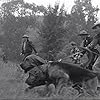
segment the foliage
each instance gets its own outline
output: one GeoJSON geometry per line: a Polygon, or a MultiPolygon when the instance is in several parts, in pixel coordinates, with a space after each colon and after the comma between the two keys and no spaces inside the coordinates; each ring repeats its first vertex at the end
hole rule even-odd
{"type": "MultiPolygon", "coordinates": [[[[98,19],[97,20],[98,7],[93,7],[91,3],[91,0],[77,0],[75,1],[75,5],[72,7],[71,14],[67,14],[67,12],[64,8],[64,4],[60,7],[59,8],[59,4],[55,4],[55,5],[53,8],[50,4],[46,9],[44,6],[39,6],[33,3],[32,4],[26,3],[25,4],[24,0],[10,0],[7,2],[2,4],[0,8],[0,32],[4,33],[0,38],[0,44],[1,44],[5,45],[3,47],[4,51],[9,58],[9,60],[20,60],[20,51],[21,47],[20,46],[21,42],[21,38],[23,34],[27,34],[25,33],[28,28],[33,28],[34,31],[35,29],[35,34],[38,34],[39,38],[36,40],[38,40],[38,45],[40,44],[42,47],[41,55],[44,55],[46,59],[50,60],[48,56],[52,56],[55,60],[56,59],[58,58],[56,57],[60,51],[64,51],[62,50],[69,42],[73,41],[77,43],[79,45],[81,41],[77,35],[80,31],[80,30],[85,29],[87,32],[92,33],[91,27],[98,19]],[[42,14],[41,16],[38,14],[42,14]]],[[[35,44],[37,41],[34,41],[35,44]]]]}
{"type": "MultiPolygon", "coordinates": [[[[42,36],[44,41],[43,42],[43,53],[44,51],[47,55],[48,58],[49,54],[47,54],[51,52],[51,56],[52,55],[54,56],[54,58],[59,51],[60,51],[63,46],[64,41],[63,39],[64,35],[66,32],[66,28],[63,27],[64,24],[66,19],[64,8],[64,7],[63,5],[60,9],[59,4],[56,4],[54,7],[54,8],[49,5],[49,6],[46,13],[44,14],[44,18],[42,28],[42,33],[41,37],[42,36]]],[[[50,60],[49,57],[48,60],[50,60]]]]}
{"type": "Polygon", "coordinates": [[[75,4],[72,8],[71,13],[73,20],[74,23],[76,23],[78,31],[78,32],[83,29],[84,29],[88,32],[91,33],[92,32],[91,28],[96,21],[98,20],[97,17],[98,9],[99,11],[98,7],[93,7],[91,1],[92,0],[75,0],[75,4]]]}
{"type": "Polygon", "coordinates": [[[32,10],[34,9],[32,7],[34,6],[35,8],[35,5],[31,6],[33,5],[28,4],[23,2],[23,0],[19,1],[21,0],[12,0],[12,1],[5,3],[3,3],[0,10],[1,10],[2,14],[1,15],[3,16],[0,16],[1,20],[0,19],[2,30],[4,31],[4,35],[2,36],[3,38],[4,51],[8,57],[10,61],[11,60],[16,61],[16,60],[18,61],[20,57],[21,45],[20,46],[21,42],[22,38],[21,40],[23,34],[27,34],[25,33],[28,27],[36,27],[37,25],[35,13],[36,13],[36,10],[32,10]],[[29,12],[31,11],[27,9],[31,9],[32,13],[29,12]]]}
{"type": "MultiPolygon", "coordinates": [[[[98,19],[97,20],[98,9],[99,11],[98,7],[93,7],[91,3],[91,0],[75,0],[75,5],[72,7],[70,16],[66,18],[68,19],[67,20],[66,29],[68,30],[66,35],[65,36],[68,41],[69,39],[69,42],[73,41],[77,43],[79,46],[82,40],[77,36],[81,30],[85,30],[92,35],[92,30],[91,28],[98,19]]],[[[65,55],[67,55],[68,57],[70,48],[68,44],[67,44],[63,47],[63,48],[61,52],[58,53],[59,57],[60,56],[64,55],[63,56],[63,59],[66,59],[66,56],[64,56],[65,55]],[[66,45],[68,45],[68,48],[64,48],[66,47],[66,45]]]]}

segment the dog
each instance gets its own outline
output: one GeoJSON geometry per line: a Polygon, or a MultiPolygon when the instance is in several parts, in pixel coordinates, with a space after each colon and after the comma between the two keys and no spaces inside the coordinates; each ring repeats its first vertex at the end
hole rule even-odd
{"type": "Polygon", "coordinates": [[[55,88],[55,93],[57,93],[59,89],[60,91],[61,89],[64,85],[65,87],[68,82],[69,76],[61,70],[57,69],[57,67],[53,67],[55,68],[49,66],[46,64],[43,65],[38,67],[36,67],[32,68],[29,72],[29,75],[25,82],[26,83],[30,86],[27,88],[31,89],[38,86],[42,85],[46,85],[48,91],[48,88],[50,84],[54,84],[54,85],[56,89],[55,88]]]}
{"type": "Polygon", "coordinates": [[[68,74],[70,79],[73,84],[80,83],[83,85],[84,83],[85,87],[86,92],[87,91],[91,91],[91,95],[95,95],[95,92],[97,91],[98,79],[99,75],[100,77],[100,73],[94,72],[87,69],[83,68],[79,65],[72,64],[68,63],[56,62],[52,62],[51,65],[52,67],[56,67],[61,70],[65,73],[67,73],[68,74]]]}
{"type": "MultiPolygon", "coordinates": [[[[94,90],[94,86],[92,90],[92,86],[89,85],[93,85],[92,83],[94,82],[94,84],[97,84],[96,80],[95,80],[98,77],[99,74],[98,73],[89,70],[90,70],[82,68],[80,65],[71,64],[71,63],[62,63],[62,62],[59,62],[57,61],[57,62],[50,62],[46,64],[42,64],[42,67],[38,66],[34,63],[34,61],[32,61],[32,56],[30,56],[26,58],[25,61],[21,64],[21,66],[24,69],[25,68],[26,71],[28,69],[29,72],[29,69],[33,69],[34,67],[38,67],[40,71],[43,66],[45,66],[44,70],[45,69],[44,72],[46,76],[45,78],[42,79],[41,81],[39,80],[36,83],[32,82],[32,84],[28,84],[31,85],[31,88],[33,88],[34,86],[39,86],[39,85],[47,84],[48,87],[48,84],[53,83],[55,85],[56,88],[58,87],[59,82],[62,84],[64,83],[64,81],[66,81],[65,83],[67,84],[68,80],[70,79],[73,84],[80,83],[82,84],[85,83],[85,85],[87,85],[88,87],[87,90],[90,90],[93,91],[94,90]],[[91,83],[91,82],[89,82],[90,80],[95,80],[95,81],[94,81],[91,83]],[[35,85],[33,85],[33,84],[35,84],[35,85]],[[62,82],[59,81],[62,81],[62,82]],[[39,83],[37,84],[37,83],[39,83]],[[31,61],[30,60],[31,60],[31,61]],[[32,85],[33,85],[33,86],[32,85]]],[[[95,86],[95,90],[96,90],[96,85],[94,85],[95,86]]],[[[31,77],[31,74],[28,76],[31,77]]],[[[28,83],[28,81],[26,83],[28,83]]],[[[42,70],[43,71],[43,70],[42,70]]]]}

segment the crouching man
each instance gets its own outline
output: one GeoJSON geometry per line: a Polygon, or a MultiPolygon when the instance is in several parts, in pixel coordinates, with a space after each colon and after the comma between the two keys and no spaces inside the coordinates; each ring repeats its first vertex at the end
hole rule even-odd
{"type": "Polygon", "coordinates": [[[46,60],[45,60],[40,57],[36,55],[32,54],[32,55],[27,56],[24,60],[20,65],[21,67],[24,71],[26,73],[32,69],[32,68],[37,67],[46,63],[46,60]]]}
{"type": "Polygon", "coordinates": [[[26,79],[25,84],[26,82],[29,86],[29,88],[32,88],[36,86],[39,86],[40,84],[43,85],[45,81],[44,82],[45,77],[44,73],[45,75],[44,71],[45,72],[41,67],[41,65],[45,64],[47,62],[45,60],[40,57],[36,55],[32,54],[32,55],[27,56],[24,60],[20,65],[21,67],[24,71],[26,74],[28,71],[29,77],[26,79]]]}
{"type": "Polygon", "coordinates": [[[21,65],[20,65],[23,70],[25,70],[26,74],[28,71],[29,75],[27,79],[26,79],[25,83],[29,85],[28,89],[31,89],[37,86],[44,85],[46,85],[46,90],[50,91],[48,90],[48,86],[51,84],[54,84],[57,89],[59,88],[58,84],[59,86],[60,84],[61,88],[63,83],[67,83],[66,80],[67,82],[69,78],[67,74],[66,76],[66,73],[65,73],[56,66],[51,66],[51,64],[49,61],[48,63],[43,59],[33,54],[29,56],[25,58],[25,59],[21,65]]]}

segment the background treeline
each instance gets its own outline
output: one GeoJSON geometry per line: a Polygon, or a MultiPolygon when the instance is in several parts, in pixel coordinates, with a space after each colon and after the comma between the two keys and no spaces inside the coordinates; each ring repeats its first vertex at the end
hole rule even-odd
{"type": "Polygon", "coordinates": [[[58,60],[57,55],[62,51],[66,51],[67,54],[68,52],[68,50],[62,50],[68,47],[67,45],[72,41],[76,42],[79,45],[81,41],[81,40],[77,35],[80,31],[84,29],[85,30],[92,35],[93,35],[91,28],[94,24],[94,23],[98,21],[97,16],[99,10],[98,7],[93,7],[91,1],[92,0],[75,0],[75,3],[72,8],[70,14],[68,13],[66,8],[64,7],[64,3],[60,8],[59,4],[60,5],[59,3],[55,3],[55,5],[53,8],[50,4],[46,9],[44,6],[39,6],[33,3],[32,4],[26,3],[22,0],[9,0],[9,1],[2,4],[0,8],[0,45],[3,51],[7,56],[9,60],[14,62],[19,61],[21,61],[21,55],[20,57],[21,48],[21,44],[22,36],[27,33],[24,32],[28,31],[29,33],[30,39],[33,41],[36,48],[40,55],[41,56],[46,59],[50,60],[49,55],[52,54],[54,58],[54,59],[58,60]]]}

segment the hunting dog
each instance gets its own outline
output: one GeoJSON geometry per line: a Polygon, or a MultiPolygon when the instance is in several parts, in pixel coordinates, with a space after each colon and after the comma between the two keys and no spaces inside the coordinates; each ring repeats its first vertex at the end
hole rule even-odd
{"type": "Polygon", "coordinates": [[[68,63],[56,62],[51,62],[44,64],[46,63],[40,63],[42,64],[37,67],[38,66],[34,63],[34,57],[32,55],[27,57],[26,58],[22,64],[20,65],[23,69],[27,70],[28,68],[29,74],[29,76],[27,80],[26,81],[27,84],[30,85],[30,88],[34,88],[32,87],[48,84],[53,83],[55,86],[57,88],[60,81],[62,81],[61,83],[63,84],[64,82],[67,83],[69,79],[70,79],[73,84],[75,84],[79,83],[83,85],[87,91],[88,91],[92,94],[95,94],[95,92],[97,88],[97,78],[99,74],[99,73],[94,72],[87,69],[83,68],[79,65],[68,63]],[[34,69],[36,67],[38,68],[39,72],[38,74],[40,78],[39,77],[39,81],[38,78],[33,78],[34,74],[32,73],[37,72],[34,69]],[[32,70],[29,71],[29,69],[33,69],[32,70]],[[41,73],[43,72],[44,74],[42,75],[41,73]]]}

